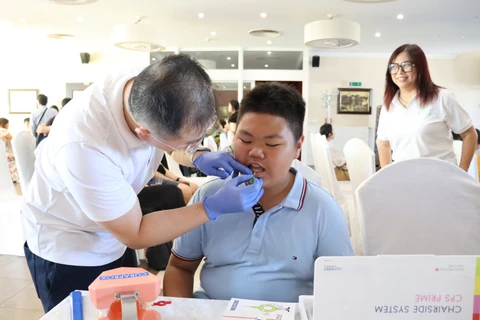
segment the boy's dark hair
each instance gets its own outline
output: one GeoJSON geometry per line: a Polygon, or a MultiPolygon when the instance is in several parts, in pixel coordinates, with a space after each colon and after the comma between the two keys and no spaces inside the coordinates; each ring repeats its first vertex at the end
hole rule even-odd
{"type": "Polygon", "coordinates": [[[30,122],[30,118],[28,117],[24,119],[24,123],[29,122],[30,122]]]}
{"type": "Polygon", "coordinates": [[[333,128],[331,124],[327,123],[324,123],[320,128],[320,134],[325,136],[327,139],[333,132],[333,128]]]}
{"type": "Polygon", "coordinates": [[[46,105],[48,101],[48,100],[47,96],[46,96],[42,94],[40,94],[39,96],[38,94],[37,101],[38,101],[40,105],[45,106],[46,106],[46,105]]]}
{"type": "Polygon", "coordinates": [[[49,108],[52,108],[56,110],[58,113],[59,111],[59,110],[57,106],[55,105],[53,105],[49,108]]]}
{"type": "Polygon", "coordinates": [[[300,94],[295,88],[279,83],[268,83],[257,86],[244,97],[241,103],[237,123],[240,123],[242,116],[248,112],[270,114],[284,118],[288,124],[296,141],[298,141],[303,134],[303,126],[305,115],[305,102],[300,94]]]}

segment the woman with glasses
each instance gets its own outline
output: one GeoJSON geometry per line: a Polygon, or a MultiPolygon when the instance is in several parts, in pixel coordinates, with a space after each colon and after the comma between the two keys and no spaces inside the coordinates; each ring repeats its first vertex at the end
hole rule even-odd
{"type": "Polygon", "coordinates": [[[457,164],[451,132],[460,134],[463,140],[462,155],[459,166],[467,172],[476,148],[477,135],[469,115],[462,107],[453,93],[435,84],[431,79],[426,57],[419,45],[405,44],[396,49],[392,54],[388,62],[384,100],[378,124],[378,147],[381,168],[393,162],[422,157],[436,158],[457,164]]]}

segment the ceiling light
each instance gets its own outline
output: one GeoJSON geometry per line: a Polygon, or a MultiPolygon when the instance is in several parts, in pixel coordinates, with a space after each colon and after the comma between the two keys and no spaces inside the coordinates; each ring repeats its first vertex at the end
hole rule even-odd
{"type": "Polygon", "coordinates": [[[265,64],[265,68],[268,68],[270,66],[267,64],[265,64]]]}
{"type": "Polygon", "coordinates": [[[22,18],[20,20],[21,23],[26,23],[26,19],[22,18]]]}
{"type": "Polygon", "coordinates": [[[378,37],[376,38],[381,37],[381,33],[377,32],[376,34],[375,32],[375,37],[378,37]]]}
{"type": "Polygon", "coordinates": [[[334,15],[328,15],[329,20],[322,20],[311,22],[305,25],[304,34],[304,42],[306,46],[317,48],[334,48],[334,49],[351,47],[360,43],[360,26],[357,22],[345,20],[333,20],[334,15]]]}
{"type": "Polygon", "coordinates": [[[231,60],[231,57],[227,57],[227,60],[231,60]]]}
{"type": "Polygon", "coordinates": [[[273,52],[269,51],[267,53],[268,55],[272,55],[270,54],[273,52]]]}
{"type": "Polygon", "coordinates": [[[282,34],[281,32],[276,30],[262,29],[253,29],[255,30],[250,30],[248,33],[253,36],[259,37],[274,38],[279,36],[282,34]]]}
{"type": "Polygon", "coordinates": [[[271,43],[272,45],[272,41],[270,40],[269,39],[266,43],[270,45],[271,43]]]}
{"type": "Polygon", "coordinates": [[[73,35],[67,34],[48,34],[47,37],[58,40],[72,40],[77,38],[73,35]]]}
{"type": "Polygon", "coordinates": [[[157,59],[155,58],[150,59],[153,61],[154,61],[157,59]]]}
{"type": "Polygon", "coordinates": [[[263,18],[266,18],[267,16],[268,15],[264,12],[263,12],[259,15],[263,18]]]}
{"type": "Polygon", "coordinates": [[[216,32],[214,31],[213,31],[209,34],[213,37],[214,36],[216,36],[216,32]]]}
{"type": "Polygon", "coordinates": [[[245,86],[242,88],[247,89],[247,87],[245,86]]]}
{"type": "Polygon", "coordinates": [[[148,52],[156,52],[165,50],[164,46],[160,44],[158,40],[163,38],[158,28],[149,25],[137,23],[138,24],[121,24],[114,26],[113,33],[113,44],[117,47],[130,50],[148,52]]]}
{"type": "Polygon", "coordinates": [[[404,17],[404,15],[402,14],[398,14],[397,17],[398,20],[402,20],[404,17]]]}
{"type": "Polygon", "coordinates": [[[202,18],[200,19],[204,18],[205,14],[204,16],[204,13],[199,13],[198,16],[198,18],[202,18]]]}
{"type": "Polygon", "coordinates": [[[231,64],[231,67],[235,67],[235,64],[231,64]]]}
{"type": "Polygon", "coordinates": [[[78,16],[76,19],[77,21],[82,22],[83,21],[83,17],[82,16],[78,16]]]}
{"type": "Polygon", "coordinates": [[[81,5],[88,4],[98,1],[96,0],[49,0],[52,1],[56,4],[67,5],[81,5]]]}

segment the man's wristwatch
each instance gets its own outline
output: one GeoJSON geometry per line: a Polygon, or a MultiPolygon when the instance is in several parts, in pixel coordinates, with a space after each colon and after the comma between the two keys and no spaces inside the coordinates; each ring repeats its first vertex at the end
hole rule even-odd
{"type": "Polygon", "coordinates": [[[193,165],[193,163],[194,157],[196,153],[200,151],[204,152],[206,151],[210,152],[211,150],[209,148],[203,147],[198,147],[200,148],[196,148],[190,155],[190,160],[193,165]]]}

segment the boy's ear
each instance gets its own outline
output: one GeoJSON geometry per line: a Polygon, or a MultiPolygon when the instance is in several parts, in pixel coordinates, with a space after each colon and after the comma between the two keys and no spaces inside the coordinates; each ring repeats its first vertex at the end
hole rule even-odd
{"type": "Polygon", "coordinates": [[[304,141],[304,137],[303,134],[297,142],[296,147],[296,158],[295,156],[296,160],[300,155],[301,149],[304,141]]]}

